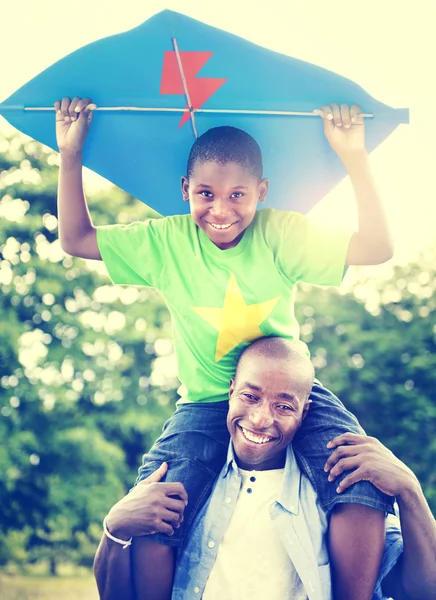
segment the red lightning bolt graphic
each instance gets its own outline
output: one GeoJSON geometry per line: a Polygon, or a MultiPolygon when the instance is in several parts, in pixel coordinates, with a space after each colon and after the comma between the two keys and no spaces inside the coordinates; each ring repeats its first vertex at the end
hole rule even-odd
{"type": "MultiPolygon", "coordinates": [[[[197,74],[210,58],[214,52],[179,52],[186,81],[193,109],[198,109],[228,80],[219,78],[196,78],[197,74]]],[[[164,59],[160,91],[161,94],[185,94],[184,89],[175,51],[166,51],[164,54],[164,59]]],[[[183,126],[191,117],[191,113],[185,111],[179,124],[179,128],[183,126]]]]}

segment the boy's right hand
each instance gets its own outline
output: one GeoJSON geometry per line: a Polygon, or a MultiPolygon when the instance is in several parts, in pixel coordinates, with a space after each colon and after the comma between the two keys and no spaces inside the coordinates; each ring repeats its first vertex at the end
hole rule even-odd
{"type": "Polygon", "coordinates": [[[82,99],[76,96],[72,101],[69,97],[65,97],[61,100],[57,100],[54,105],[56,112],[56,135],[58,147],[62,155],[67,156],[74,156],[82,152],[83,146],[89,130],[96,105],[88,98],[82,99]]]}

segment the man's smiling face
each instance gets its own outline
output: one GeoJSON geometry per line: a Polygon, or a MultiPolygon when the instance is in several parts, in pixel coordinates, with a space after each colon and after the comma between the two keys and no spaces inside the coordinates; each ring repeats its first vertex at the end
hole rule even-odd
{"type": "Polygon", "coordinates": [[[246,355],[240,360],[235,378],[231,382],[227,423],[238,464],[241,468],[249,470],[266,470],[284,467],[287,447],[291,443],[305,416],[309,407],[308,397],[311,390],[313,378],[313,370],[308,358],[297,354],[290,356],[269,356],[249,349],[246,355]]]}

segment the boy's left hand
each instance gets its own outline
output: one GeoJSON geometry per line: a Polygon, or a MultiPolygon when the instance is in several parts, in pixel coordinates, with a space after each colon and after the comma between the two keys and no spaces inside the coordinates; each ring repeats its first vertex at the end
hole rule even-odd
{"type": "Polygon", "coordinates": [[[314,113],[318,115],[323,119],[324,127],[324,133],[332,148],[343,162],[353,157],[357,154],[366,153],[364,139],[364,121],[361,115],[361,110],[359,106],[355,104],[351,106],[344,104],[339,105],[334,103],[330,105],[323,105],[320,110],[315,110],[314,113]]]}

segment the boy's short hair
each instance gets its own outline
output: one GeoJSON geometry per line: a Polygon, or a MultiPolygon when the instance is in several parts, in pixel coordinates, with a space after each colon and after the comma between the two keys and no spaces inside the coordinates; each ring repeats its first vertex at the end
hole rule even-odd
{"type": "Polygon", "coordinates": [[[252,175],[258,179],[261,179],[263,170],[261,149],[255,139],[245,131],[231,126],[221,126],[210,129],[203,134],[194,142],[189,155],[187,166],[187,175],[188,179],[192,176],[195,166],[198,162],[202,163],[211,161],[221,164],[226,164],[230,162],[234,162],[248,169],[252,175]]]}

